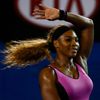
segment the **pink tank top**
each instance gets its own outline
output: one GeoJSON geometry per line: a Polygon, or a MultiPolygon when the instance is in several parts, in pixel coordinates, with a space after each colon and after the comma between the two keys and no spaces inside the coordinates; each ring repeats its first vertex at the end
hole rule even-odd
{"type": "Polygon", "coordinates": [[[74,79],[70,77],[65,75],[61,72],[52,66],[55,71],[57,75],[58,81],[64,88],[68,95],[69,99],[70,100],[89,100],[89,98],[93,88],[93,82],[92,81],[82,68],[81,69],[80,65],[76,64],[78,71],[79,75],[78,79],[74,79]]]}

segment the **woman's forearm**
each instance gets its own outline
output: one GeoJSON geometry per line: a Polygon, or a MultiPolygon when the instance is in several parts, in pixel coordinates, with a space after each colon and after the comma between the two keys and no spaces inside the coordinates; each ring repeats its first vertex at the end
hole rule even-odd
{"type": "Polygon", "coordinates": [[[66,18],[68,22],[70,22],[76,26],[80,28],[85,28],[89,26],[93,26],[93,22],[92,19],[90,19],[86,17],[76,14],[69,12],[67,12],[67,14],[66,18]]]}

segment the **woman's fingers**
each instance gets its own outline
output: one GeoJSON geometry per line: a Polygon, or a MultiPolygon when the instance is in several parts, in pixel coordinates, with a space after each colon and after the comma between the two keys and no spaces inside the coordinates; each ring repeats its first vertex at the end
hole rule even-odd
{"type": "Polygon", "coordinates": [[[44,6],[43,4],[39,4],[34,10],[33,12],[33,16],[34,16],[38,19],[44,19],[53,20],[58,18],[59,16],[59,10],[55,8],[52,8],[44,6]],[[40,9],[40,7],[41,7],[41,8],[40,9]]]}
{"type": "Polygon", "coordinates": [[[35,9],[34,12],[43,13],[45,13],[45,10],[35,9]]]}
{"type": "Polygon", "coordinates": [[[43,10],[38,9],[34,9],[33,13],[31,14],[34,15],[45,15],[45,11],[43,10]]]}
{"type": "Polygon", "coordinates": [[[45,16],[37,16],[36,19],[45,19],[45,16]]]}
{"type": "Polygon", "coordinates": [[[45,19],[45,10],[35,9],[34,10],[32,14],[34,16],[35,16],[36,19],[45,19]]]}
{"type": "Polygon", "coordinates": [[[40,4],[38,5],[40,9],[45,9],[43,10],[50,8],[48,7],[43,4],[40,4]]]}
{"type": "Polygon", "coordinates": [[[45,15],[45,6],[44,6],[41,4],[40,4],[34,8],[32,15],[45,15]],[[40,8],[41,7],[43,8],[40,8]]]}
{"type": "Polygon", "coordinates": [[[33,13],[33,16],[45,16],[44,13],[33,13]]]}

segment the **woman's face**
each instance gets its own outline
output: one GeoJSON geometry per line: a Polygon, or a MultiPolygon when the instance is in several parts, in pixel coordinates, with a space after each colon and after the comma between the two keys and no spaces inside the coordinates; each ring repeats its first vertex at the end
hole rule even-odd
{"type": "Polygon", "coordinates": [[[55,45],[57,52],[65,56],[70,57],[75,57],[77,54],[78,48],[79,50],[79,45],[78,38],[76,34],[73,30],[70,30],[68,31],[63,34],[56,40],[55,45]]]}

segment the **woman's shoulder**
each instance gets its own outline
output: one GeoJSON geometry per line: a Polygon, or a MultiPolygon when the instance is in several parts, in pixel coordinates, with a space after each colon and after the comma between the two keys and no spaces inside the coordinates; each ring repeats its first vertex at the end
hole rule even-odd
{"type": "Polygon", "coordinates": [[[56,76],[56,74],[53,68],[52,68],[48,66],[44,68],[40,71],[39,79],[40,78],[42,80],[50,80],[48,81],[52,80],[55,80],[56,76]]]}

